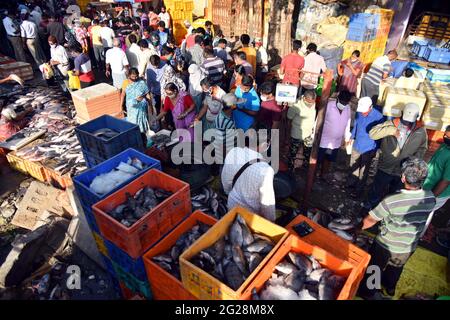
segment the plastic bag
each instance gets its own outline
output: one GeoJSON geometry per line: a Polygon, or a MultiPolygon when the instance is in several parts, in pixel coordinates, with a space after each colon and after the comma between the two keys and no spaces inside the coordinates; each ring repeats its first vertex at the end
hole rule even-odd
{"type": "MultiPolygon", "coordinates": [[[[318,82],[318,84],[316,88],[316,92],[317,96],[321,96],[322,94],[323,84],[324,80],[322,76],[320,76],[318,82]]],[[[330,95],[336,92],[337,85],[337,81],[333,79],[332,82],[330,95]]]]}
{"type": "Polygon", "coordinates": [[[158,132],[160,129],[160,125],[158,120],[157,119],[157,112],[155,107],[155,103],[154,102],[151,108],[152,108],[152,113],[148,115],[149,119],[150,130],[156,132],[158,132]]]}
{"type": "Polygon", "coordinates": [[[82,89],[81,88],[81,84],[78,76],[73,75],[73,73],[72,71],[68,71],[69,81],[68,80],[69,89],[74,90],[82,89]]]}
{"type": "Polygon", "coordinates": [[[49,63],[45,63],[41,65],[40,64],[39,68],[43,75],[44,79],[48,80],[54,77],[54,72],[52,67],[49,63]]]}

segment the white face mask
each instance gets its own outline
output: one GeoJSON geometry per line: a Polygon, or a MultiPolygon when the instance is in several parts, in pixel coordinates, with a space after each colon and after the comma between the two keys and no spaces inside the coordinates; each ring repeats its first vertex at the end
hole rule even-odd
{"type": "Polygon", "coordinates": [[[268,101],[268,98],[265,96],[261,95],[260,99],[261,97],[261,101],[266,102],[264,101],[268,101]]]}
{"type": "Polygon", "coordinates": [[[58,46],[55,44],[50,45],[51,48],[56,48],[58,46]]]}
{"type": "Polygon", "coordinates": [[[345,109],[346,105],[344,105],[339,102],[337,102],[337,108],[342,111],[343,110],[345,109]]]}

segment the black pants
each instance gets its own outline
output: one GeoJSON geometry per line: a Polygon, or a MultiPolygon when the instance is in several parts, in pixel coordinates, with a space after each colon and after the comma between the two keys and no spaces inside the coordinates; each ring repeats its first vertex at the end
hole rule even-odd
{"type": "Polygon", "coordinates": [[[80,81],[81,90],[82,89],[83,89],[91,86],[95,84],[95,81],[90,82],[86,82],[80,81]]]}
{"type": "Polygon", "coordinates": [[[388,174],[378,169],[374,179],[374,180],[370,189],[368,199],[364,205],[364,209],[370,210],[377,206],[386,195],[395,193],[401,189],[402,185],[401,178],[398,176],[388,174]]]}
{"type": "MultiPolygon", "coordinates": [[[[371,256],[371,259],[369,263],[369,267],[374,265],[378,266],[381,272],[381,277],[380,281],[382,286],[391,291],[395,291],[395,288],[400,277],[404,267],[412,253],[405,253],[403,254],[393,253],[382,247],[375,239],[369,252],[371,256]]],[[[366,273],[360,284],[358,293],[363,296],[372,296],[379,288],[369,288],[368,285],[373,284],[372,279],[376,273],[372,272],[370,273],[366,273]]]]}

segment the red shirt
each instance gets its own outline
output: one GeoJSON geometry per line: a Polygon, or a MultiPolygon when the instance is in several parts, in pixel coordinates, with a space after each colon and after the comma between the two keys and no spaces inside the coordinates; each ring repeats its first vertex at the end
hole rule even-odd
{"type": "Polygon", "coordinates": [[[188,49],[194,46],[195,44],[195,37],[196,35],[194,34],[189,35],[186,39],[186,48],[188,49]]]}
{"type": "MultiPolygon", "coordinates": [[[[173,103],[172,102],[169,97],[166,97],[163,104],[163,111],[166,112],[173,111],[174,107],[173,103]]],[[[184,111],[186,111],[194,102],[191,96],[190,95],[186,95],[183,102],[184,104],[184,111]]]]}
{"type": "Polygon", "coordinates": [[[295,53],[291,53],[284,57],[281,63],[281,68],[284,68],[284,74],[283,83],[290,83],[297,86],[300,86],[300,70],[303,69],[305,61],[303,57],[295,53]]]}
{"type": "Polygon", "coordinates": [[[272,128],[273,122],[280,121],[281,119],[282,111],[280,106],[276,103],[275,99],[267,101],[262,101],[261,103],[261,107],[258,113],[258,122],[262,123],[263,124],[268,128],[272,128]]]}

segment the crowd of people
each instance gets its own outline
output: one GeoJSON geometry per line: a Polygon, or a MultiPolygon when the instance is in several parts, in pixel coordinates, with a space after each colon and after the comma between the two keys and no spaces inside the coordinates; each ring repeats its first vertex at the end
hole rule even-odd
{"type": "MultiPolygon", "coordinates": [[[[239,129],[251,136],[263,129],[279,130],[281,146],[287,150],[287,166],[292,173],[308,163],[315,137],[319,80],[328,67],[316,44],[308,43],[304,53],[302,40],[293,40],[291,52],[282,59],[278,74],[280,79],[269,79],[269,56],[262,40],[243,33],[235,43],[228,39],[208,21],[204,27],[193,28],[190,22],[184,22],[188,33],[181,43],[177,43],[173,35],[171,18],[163,6],[159,11],[138,9],[136,18],[131,15],[112,17],[104,12],[88,11],[92,22],[87,27],[76,20],[70,25],[63,25],[63,17],[48,14],[35,7],[19,10],[21,25],[16,25],[17,12],[9,9],[3,22],[17,60],[23,60],[25,45],[38,65],[46,61],[38,37],[38,28],[44,31],[50,50],[50,62],[65,76],[70,71],[80,79],[82,89],[96,83],[93,67],[101,70],[122,93],[122,101],[127,120],[138,125],[144,138],[154,125],[174,130],[184,130],[180,137],[183,142],[194,142],[195,126],[202,124],[202,132],[210,129],[215,130],[212,141],[219,159],[223,189],[229,195],[228,206],[241,205],[274,221],[276,200],[273,182],[276,173],[262,155],[271,148],[270,139],[261,140],[249,147],[234,146],[234,139],[239,129]],[[277,103],[276,88],[278,82],[298,87],[297,101],[293,103],[277,103]]],[[[383,228],[371,250],[372,261],[382,269],[384,282],[392,295],[403,266],[414,251],[434,212],[444,205],[450,196],[450,126],[445,133],[444,142],[428,165],[422,160],[427,149],[427,133],[419,120],[420,108],[416,103],[407,103],[399,118],[384,117],[377,103],[379,87],[391,70],[391,62],[397,58],[397,51],[393,50],[375,60],[366,74],[362,75],[365,67],[359,58],[361,53],[357,51],[338,64],[338,82],[336,98],[328,101],[318,153],[318,178],[330,183],[330,172],[342,146],[352,149],[346,186],[354,199],[363,199],[372,161],[379,152],[378,168],[360,214],[361,228],[369,228],[382,220],[383,228]],[[352,120],[352,102],[357,104],[355,116],[352,120]],[[362,88],[358,95],[358,82],[362,88]]],[[[380,293],[366,288],[362,295],[371,299],[380,293]]],[[[404,76],[412,76],[408,69],[404,76]]]]}

